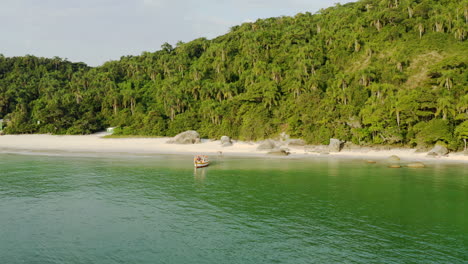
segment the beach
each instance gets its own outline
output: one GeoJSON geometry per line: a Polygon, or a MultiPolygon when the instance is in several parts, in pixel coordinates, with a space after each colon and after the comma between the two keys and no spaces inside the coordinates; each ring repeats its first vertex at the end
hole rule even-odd
{"type": "MultiPolygon", "coordinates": [[[[8,135],[0,136],[0,152],[6,153],[33,152],[76,153],[103,153],[148,154],[184,154],[191,155],[195,154],[243,156],[267,156],[268,151],[257,151],[258,142],[250,142],[234,141],[233,145],[228,147],[222,147],[219,140],[209,140],[203,139],[200,144],[170,144],[166,142],[171,138],[103,138],[107,133],[97,133],[90,135],[80,135],[76,136],[68,135],[63,136],[43,134],[15,135],[8,135]]],[[[436,161],[459,162],[468,163],[468,156],[458,153],[451,153],[447,156],[434,158],[427,156],[427,152],[418,152],[414,149],[389,149],[381,150],[369,148],[345,149],[339,152],[319,153],[310,151],[310,146],[300,146],[296,147],[288,147],[290,154],[287,158],[328,157],[353,158],[360,159],[370,159],[374,160],[385,159],[394,154],[403,160],[412,161],[436,161]]]]}

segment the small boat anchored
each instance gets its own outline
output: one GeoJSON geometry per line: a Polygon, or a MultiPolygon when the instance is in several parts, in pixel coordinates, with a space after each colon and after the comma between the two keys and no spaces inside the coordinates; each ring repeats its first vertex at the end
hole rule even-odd
{"type": "Polygon", "coordinates": [[[206,167],[208,166],[210,162],[209,161],[208,156],[204,155],[196,155],[194,158],[194,164],[195,168],[199,168],[206,167]]]}

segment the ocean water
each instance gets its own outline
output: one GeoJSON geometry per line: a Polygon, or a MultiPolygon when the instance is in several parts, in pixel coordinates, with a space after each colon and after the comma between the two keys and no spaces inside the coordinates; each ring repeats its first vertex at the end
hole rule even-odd
{"type": "Polygon", "coordinates": [[[0,263],[455,263],[468,263],[468,164],[444,164],[434,163],[423,169],[391,169],[382,164],[368,164],[358,160],[340,160],[329,158],[285,159],[220,157],[208,168],[194,170],[191,156],[164,155],[154,156],[77,156],[0,154],[0,263]]]}

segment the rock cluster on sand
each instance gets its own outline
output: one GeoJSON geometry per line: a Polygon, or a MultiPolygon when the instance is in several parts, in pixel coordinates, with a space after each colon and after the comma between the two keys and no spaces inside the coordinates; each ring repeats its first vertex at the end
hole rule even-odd
{"type": "Polygon", "coordinates": [[[277,150],[271,151],[267,153],[268,155],[281,156],[287,156],[291,153],[289,152],[288,151],[284,149],[279,149],[281,150],[277,150]]]}
{"type": "Polygon", "coordinates": [[[276,141],[271,139],[268,139],[261,142],[260,143],[257,148],[257,151],[268,151],[267,154],[272,155],[282,156],[286,156],[290,154],[289,149],[285,147],[287,143],[287,142],[280,141],[276,141]]]}
{"type": "Polygon", "coordinates": [[[281,133],[277,140],[271,139],[267,139],[265,140],[260,142],[257,148],[257,151],[267,151],[277,153],[275,152],[282,151],[282,150],[288,153],[289,155],[289,151],[288,147],[293,147],[291,148],[298,147],[305,147],[306,143],[304,140],[300,139],[291,139],[290,136],[283,132],[284,133],[281,133]]]}
{"type": "Polygon", "coordinates": [[[449,152],[447,148],[441,145],[438,145],[437,143],[433,149],[429,151],[428,156],[440,157],[441,156],[446,156],[449,152]]]}
{"type": "Polygon", "coordinates": [[[233,145],[232,141],[231,140],[228,136],[222,136],[220,141],[221,141],[222,148],[223,147],[228,147],[233,145]]]}
{"type": "Polygon", "coordinates": [[[198,132],[191,130],[190,131],[186,131],[181,133],[177,135],[173,138],[168,141],[167,142],[167,143],[172,144],[196,144],[200,143],[200,136],[198,132]]]}
{"type": "Polygon", "coordinates": [[[271,151],[278,148],[280,144],[270,139],[268,139],[263,141],[258,145],[257,150],[260,151],[271,151]]]}
{"type": "Polygon", "coordinates": [[[331,138],[330,140],[329,147],[328,145],[329,152],[340,152],[342,148],[344,142],[338,139],[331,138]]]}

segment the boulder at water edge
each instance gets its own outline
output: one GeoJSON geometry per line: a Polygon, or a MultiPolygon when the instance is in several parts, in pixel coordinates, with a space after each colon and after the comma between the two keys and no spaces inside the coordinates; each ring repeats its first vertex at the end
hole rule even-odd
{"type": "Polygon", "coordinates": [[[426,167],[423,163],[419,162],[413,162],[415,163],[411,163],[407,165],[407,167],[412,168],[422,168],[426,167]]]}
{"type": "Polygon", "coordinates": [[[172,144],[195,144],[200,143],[200,136],[198,132],[191,130],[190,131],[186,131],[181,133],[177,135],[173,138],[168,141],[167,142],[167,143],[172,144]]]}
{"type": "Polygon", "coordinates": [[[400,158],[398,156],[394,155],[393,155],[388,158],[387,159],[388,162],[399,162],[400,160],[400,158]]]}
{"type": "Polygon", "coordinates": [[[222,136],[220,141],[221,141],[222,148],[223,147],[227,147],[232,146],[233,143],[232,143],[231,139],[227,136],[222,136]]]}
{"type": "Polygon", "coordinates": [[[258,151],[270,151],[278,148],[278,144],[274,141],[270,139],[268,139],[263,141],[262,141],[257,148],[258,151]]]}
{"type": "Polygon", "coordinates": [[[448,154],[449,152],[447,148],[441,145],[435,145],[435,147],[426,155],[431,156],[444,156],[448,154]]]}
{"type": "Polygon", "coordinates": [[[281,156],[287,156],[291,153],[289,151],[282,149],[279,150],[271,151],[267,153],[268,155],[281,156]]]}
{"type": "Polygon", "coordinates": [[[339,152],[341,151],[343,142],[341,140],[332,138],[331,137],[330,142],[328,148],[330,152],[339,152]]]}

